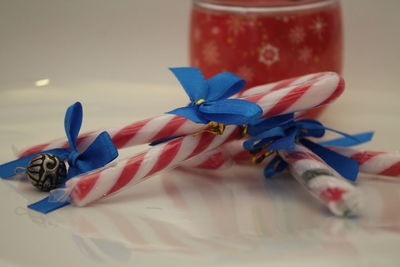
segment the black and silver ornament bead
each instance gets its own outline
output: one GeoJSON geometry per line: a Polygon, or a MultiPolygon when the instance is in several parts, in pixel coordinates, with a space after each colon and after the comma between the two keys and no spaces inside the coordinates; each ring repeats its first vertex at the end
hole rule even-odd
{"type": "Polygon", "coordinates": [[[37,188],[42,191],[46,191],[47,192],[60,186],[65,180],[67,176],[67,170],[64,161],[57,156],[49,153],[44,153],[38,155],[31,159],[26,169],[26,173],[27,177],[32,184],[37,188]]]}

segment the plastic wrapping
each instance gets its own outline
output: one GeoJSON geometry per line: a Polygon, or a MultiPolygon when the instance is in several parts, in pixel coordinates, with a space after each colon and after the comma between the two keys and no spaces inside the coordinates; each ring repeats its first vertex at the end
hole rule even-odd
{"type": "Polygon", "coordinates": [[[184,161],[194,157],[202,153],[218,147],[224,143],[239,137],[241,133],[239,127],[233,126],[228,126],[225,130],[224,134],[218,136],[207,132],[196,136],[190,135],[172,140],[168,142],[152,147],[147,151],[121,161],[111,168],[104,168],[90,173],[70,179],[66,184],[66,191],[72,192],[70,196],[73,203],[79,206],[83,206],[114,193],[127,186],[136,184],[145,180],[156,173],[163,170],[176,167],[184,161]]]}
{"type": "MultiPolygon", "coordinates": [[[[301,145],[297,145],[293,151],[280,151],[279,153],[282,157],[289,165],[290,172],[295,179],[302,185],[315,197],[330,209],[332,213],[338,216],[349,216],[357,214],[360,210],[362,206],[362,202],[360,192],[350,183],[346,179],[342,177],[331,168],[321,159],[311,151],[301,145]]],[[[239,164],[252,164],[252,155],[246,150],[242,146],[243,141],[237,140],[228,143],[223,146],[223,150],[227,151],[232,160],[239,164]]],[[[271,161],[272,157],[268,157],[262,163],[263,167],[271,161]]],[[[196,168],[204,168],[207,166],[203,165],[201,166],[193,166],[196,168]]],[[[208,165],[207,168],[212,168],[212,165],[208,165]]],[[[227,159],[220,158],[219,161],[227,159]]]]}
{"type": "MultiPolygon", "coordinates": [[[[363,150],[346,147],[329,147],[329,149],[333,150],[340,154],[357,161],[359,165],[360,172],[368,174],[374,174],[383,176],[400,177],[400,152],[387,152],[367,150],[363,150]]],[[[220,149],[208,152],[208,154],[201,155],[201,160],[202,164],[193,164],[185,166],[186,167],[212,169],[219,169],[214,165],[221,165],[226,164],[230,165],[232,161],[239,164],[253,164],[252,161],[253,155],[243,148],[243,140],[236,140],[226,144],[220,149]]],[[[269,162],[267,157],[267,161],[263,161],[263,165],[269,162]]]]}
{"type": "Polygon", "coordinates": [[[362,207],[362,201],[360,192],[350,183],[338,174],[326,164],[323,160],[306,148],[300,145],[297,145],[293,151],[279,151],[279,153],[286,162],[289,163],[291,173],[309,192],[323,203],[337,216],[349,216],[357,214],[362,207]]]}

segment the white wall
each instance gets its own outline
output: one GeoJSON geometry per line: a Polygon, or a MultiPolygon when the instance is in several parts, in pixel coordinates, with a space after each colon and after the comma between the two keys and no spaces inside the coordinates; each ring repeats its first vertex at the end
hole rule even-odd
{"type": "MultiPolygon", "coordinates": [[[[0,0],[0,90],[9,88],[27,86],[37,79],[50,77],[53,83],[63,83],[93,80],[114,80],[148,82],[175,82],[166,69],[171,66],[182,66],[187,64],[187,35],[190,4],[190,0],[146,1],[122,0],[33,0],[0,0]]],[[[362,90],[366,85],[377,89],[398,90],[400,63],[399,53],[400,43],[400,32],[397,28],[400,23],[400,0],[345,0],[342,1],[344,13],[346,50],[345,67],[345,76],[352,89],[362,90]]]]}
{"type": "Polygon", "coordinates": [[[400,62],[400,0],[343,0],[342,2],[345,31],[345,77],[347,81],[347,88],[362,90],[366,87],[375,88],[378,90],[398,90],[400,95],[400,62]]]}

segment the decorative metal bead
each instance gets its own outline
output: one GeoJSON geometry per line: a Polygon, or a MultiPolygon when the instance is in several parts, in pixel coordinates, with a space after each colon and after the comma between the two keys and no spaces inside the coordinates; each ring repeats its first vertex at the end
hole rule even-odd
{"type": "Polygon", "coordinates": [[[65,162],[58,157],[52,154],[47,153],[43,153],[34,157],[29,163],[26,172],[28,178],[33,185],[37,188],[42,191],[49,191],[56,188],[61,185],[67,176],[67,172],[65,162]]]}

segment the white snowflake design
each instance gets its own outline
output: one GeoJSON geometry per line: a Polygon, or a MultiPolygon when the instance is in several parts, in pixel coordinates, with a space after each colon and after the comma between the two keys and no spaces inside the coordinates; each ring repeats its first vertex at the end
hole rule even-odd
{"type": "Polygon", "coordinates": [[[313,22],[312,26],[309,27],[317,34],[320,39],[322,38],[322,35],[326,26],[326,24],[321,17],[318,16],[317,18],[313,20],[313,22]]]}
{"type": "Polygon", "coordinates": [[[250,27],[255,27],[257,26],[258,18],[258,17],[254,15],[250,15],[247,21],[247,25],[250,27]]]}
{"type": "Polygon", "coordinates": [[[203,56],[206,63],[211,65],[213,64],[217,64],[219,60],[219,52],[217,47],[215,43],[211,41],[205,44],[202,51],[203,56]]]}
{"type": "Polygon", "coordinates": [[[260,49],[259,56],[259,61],[269,66],[279,61],[280,57],[279,56],[279,50],[277,47],[270,45],[272,44],[268,44],[266,45],[260,49]]]}
{"type": "Polygon", "coordinates": [[[275,19],[279,21],[281,21],[285,23],[288,23],[292,18],[293,20],[294,16],[288,16],[284,15],[286,16],[276,16],[275,19]]]}
{"type": "Polygon", "coordinates": [[[211,32],[213,35],[217,35],[221,32],[220,31],[219,27],[215,26],[213,27],[212,27],[211,32]]]}
{"type": "Polygon", "coordinates": [[[249,82],[253,80],[254,76],[253,70],[249,67],[244,65],[239,67],[236,73],[238,76],[249,82]]]}
{"type": "Polygon", "coordinates": [[[305,62],[306,63],[311,59],[312,55],[312,49],[308,47],[303,47],[299,52],[299,58],[298,56],[299,61],[305,62]]]}
{"type": "Polygon", "coordinates": [[[227,21],[228,31],[228,32],[234,34],[232,35],[237,35],[244,31],[245,29],[245,23],[243,18],[237,16],[233,16],[227,21]]]}
{"type": "Polygon", "coordinates": [[[305,41],[306,33],[303,27],[297,26],[296,26],[291,29],[290,28],[289,35],[289,39],[293,44],[297,45],[305,41]]]}

